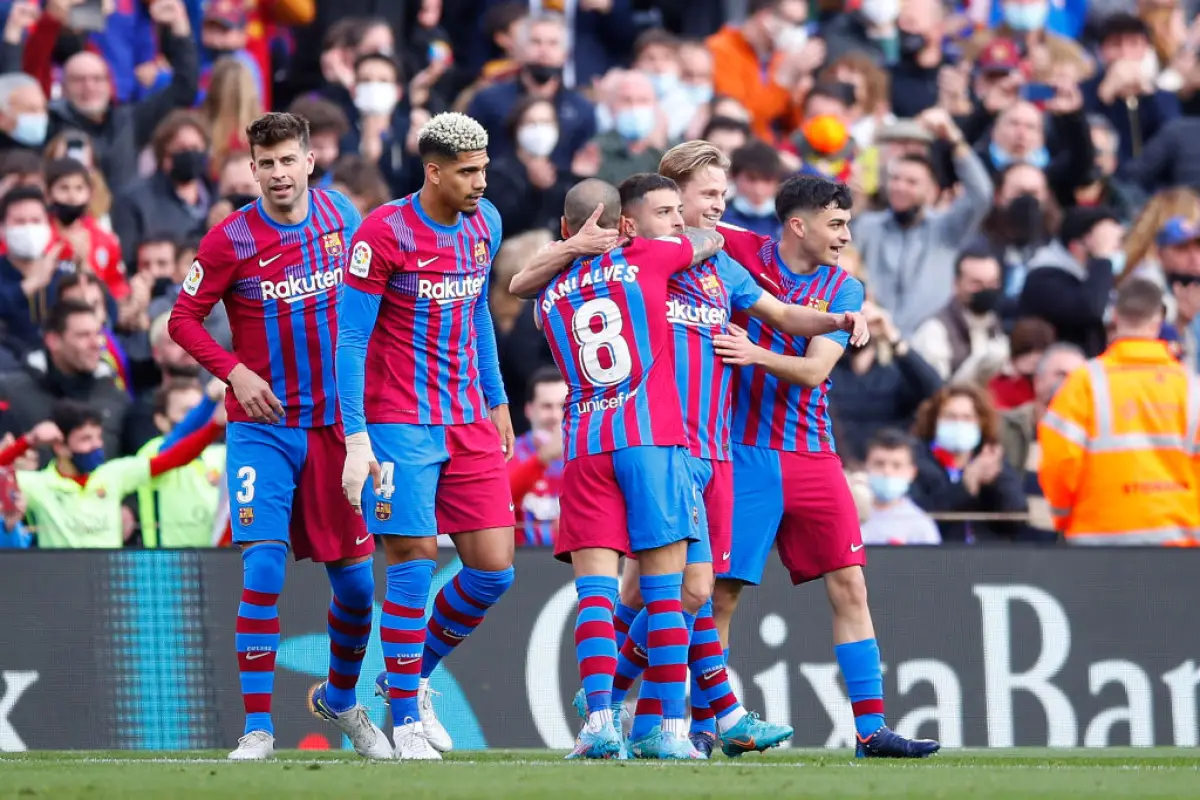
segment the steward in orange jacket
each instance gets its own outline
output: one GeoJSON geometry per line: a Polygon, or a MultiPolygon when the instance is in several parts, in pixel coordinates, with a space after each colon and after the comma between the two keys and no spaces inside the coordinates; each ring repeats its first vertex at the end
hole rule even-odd
{"type": "Polygon", "coordinates": [[[1123,284],[1116,301],[1114,341],[1105,352],[1066,377],[1039,426],[1038,439],[1043,453],[1038,475],[1057,528],[1071,545],[1194,545],[1200,524],[1200,439],[1200,380],[1173,357],[1166,344],[1157,338],[1163,319],[1162,290],[1144,279],[1123,284]]]}

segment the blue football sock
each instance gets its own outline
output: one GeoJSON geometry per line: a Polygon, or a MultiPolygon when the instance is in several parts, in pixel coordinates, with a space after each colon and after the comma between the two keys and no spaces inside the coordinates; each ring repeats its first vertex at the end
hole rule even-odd
{"type": "Polygon", "coordinates": [[[610,708],[612,704],[612,686],[617,656],[613,626],[613,608],[618,590],[617,578],[605,576],[580,576],[575,581],[579,600],[578,613],[575,629],[575,650],[589,714],[610,708]]]}
{"type": "Polygon", "coordinates": [[[389,566],[387,570],[387,588],[381,616],[381,644],[387,673],[389,704],[395,727],[420,719],[417,696],[426,631],[425,611],[435,564],[432,560],[422,559],[389,566]]]}
{"type": "Polygon", "coordinates": [[[259,730],[274,734],[271,710],[276,655],[280,641],[280,628],[276,604],[283,587],[287,549],[283,543],[268,542],[247,547],[243,553],[243,589],[235,631],[235,644],[238,656],[240,685],[246,714],[244,734],[259,730]]]}
{"type": "Polygon", "coordinates": [[[640,584],[647,611],[647,651],[648,663],[634,717],[631,739],[643,738],[664,720],[683,720],[686,710],[686,694],[688,637],[681,606],[681,592],[683,577],[682,572],[662,575],[640,576],[640,584]]]}
{"type": "Polygon", "coordinates": [[[330,707],[337,712],[345,711],[357,704],[355,690],[370,637],[374,596],[374,579],[371,560],[342,567],[326,566],[333,595],[328,614],[328,628],[331,652],[326,697],[330,707]]]}
{"type": "Polygon", "coordinates": [[[856,729],[859,736],[863,738],[869,737],[885,724],[880,651],[874,638],[835,646],[835,654],[844,678],[855,717],[856,729]]]}
{"type": "Polygon", "coordinates": [[[482,571],[464,567],[437,595],[428,623],[425,649],[420,674],[421,678],[428,678],[443,658],[464,641],[482,621],[486,613],[513,583],[514,571],[512,567],[498,571],[482,571]]]}
{"type": "Polygon", "coordinates": [[[639,609],[635,609],[618,601],[615,607],[614,618],[614,627],[616,638],[616,643],[618,652],[621,650],[629,633],[630,628],[639,612],[639,609]]]}
{"type": "Polygon", "coordinates": [[[624,702],[632,686],[648,665],[647,656],[647,633],[648,613],[644,607],[634,615],[625,641],[619,651],[615,671],[612,700],[614,708],[618,709],[624,702]]]}

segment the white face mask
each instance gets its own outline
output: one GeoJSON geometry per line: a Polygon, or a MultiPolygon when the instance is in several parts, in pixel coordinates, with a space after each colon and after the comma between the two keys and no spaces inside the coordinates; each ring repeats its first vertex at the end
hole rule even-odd
{"type": "Polygon", "coordinates": [[[364,115],[390,115],[394,109],[399,99],[398,90],[396,84],[385,82],[365,82],[357,85],[355,89],[354,98],[355,107],[364,115]]]}
{"type": "Polygon", "coordinates": [[[519,147],[534,156],[542,158],[547,157],[552,153],[558,141],[559,132],[556,125],[552,123],[532,123],[520,127],[517,132],[517,143],[519,147]]]}
{"type": "Polygon", "coordinates": [[[51,230],[49,225],[45,223],[30,223],[26,224],[8,226],[5,231],[5,238],[9,254],[18,259],[35,259],[43,255],[49,245],[51,237],[51,230]]]}
{"type": "Polygon", "coordinates": [[[774,40],[774,45],[777,51],[788,53],[798,52],[804,48],[808,40],[808,31],[804,24],[782,23],[775,33],[774,40]]]}
{"type": "Polygon", "coordinates": [[[892,24],[897,20],[900,9],[899,0],[863,0],[860,10],[864,18],[871,24],[877,26],[883,26],[892,24]]]}

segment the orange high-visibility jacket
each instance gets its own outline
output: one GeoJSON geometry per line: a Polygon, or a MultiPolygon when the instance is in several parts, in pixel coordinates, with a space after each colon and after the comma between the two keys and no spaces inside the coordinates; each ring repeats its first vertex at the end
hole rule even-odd
{"type": "Polygon", "coordinates": [[[1037,428],[1042,457],[1038,475],[1057,527],[1070,543],[1090,545],[1191,544],[1200,528],[1200,440],[1200,378],[1188,372],[1159,340],[1118,340],[1101,355],[1067,377],[1037,428]]]}

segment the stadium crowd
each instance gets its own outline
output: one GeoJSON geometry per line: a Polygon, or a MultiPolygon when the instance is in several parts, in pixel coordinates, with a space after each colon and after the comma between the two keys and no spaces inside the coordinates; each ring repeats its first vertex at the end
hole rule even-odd
{"type": "MultiPolygon", "coordinates": [[[[257,195],[244,130],[265,109],[288,109],[310,120],[316,184],[346,193],[363,214],[421,187],[415,135],[433,113],[464,110],[490,132],[487,196],[502,214],[505,243],[494,264],[490,298],[504,379],[520,439],[510,468],[521,544],[551,544],[558,512],[562,403],[566,393],[528,303],[507,292],[508,279],[558,233],[564,195],[582,177],[615,181],[656,169],[666,148],[686,139],[706,138],[731,158],[731,186],[723,221],[767,235],[780,232],[773,199],[782,179],[801,171],[845,180],[854,194],[853,244],[839,264],[865,283],[872,343],[847,352],[832,374],[831,406],[838,444],[870,544],[1057,540],[1039,477],[1038,424],[1066,376],[1109,346],[1114,293],[1135,276],[1162,288],[1168,314],[1159,336],[1190,371],[1200,356],[1200,115],[1200,23],[1182,0],[986,0],[963,6],[931,0],[508,0],[104,0],[1,1],[0,86],[0,425],[18,461],[0,473],[0,547],[197,547],[223,542],[227,516],[219,426],[206,425],[224,391],[169,337],[166,322],[203,233],[257,195]],[[80,476],[132,455],[110,490],[82,494],[80,476]],[[47,419],[63,430],[65,441],[45,448],[47,419]]],[[[219,305],[206,326],[229,347],[228,324],[219,305]]]]}

